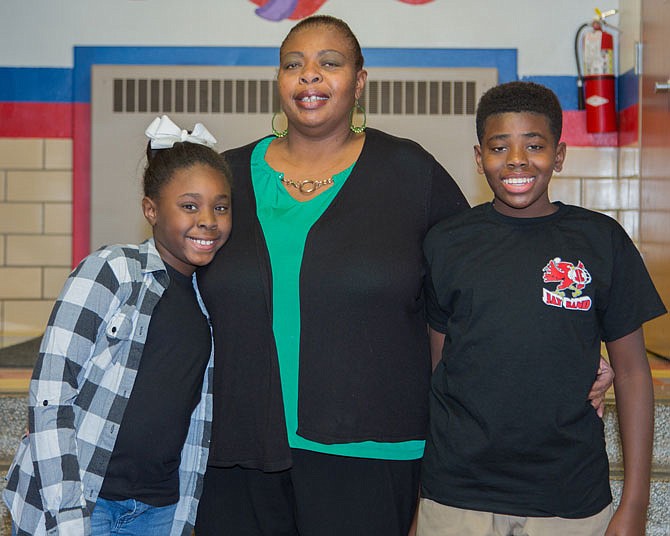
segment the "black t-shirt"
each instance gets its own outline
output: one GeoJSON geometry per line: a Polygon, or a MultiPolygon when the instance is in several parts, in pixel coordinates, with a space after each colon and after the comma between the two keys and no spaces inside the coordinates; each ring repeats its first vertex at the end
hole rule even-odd
{"type": "Polygon", "coordinates": [[[530,219],[510,218],[497,213],[489,202],[435,226],[427,236],[424,247],[429,266],[427,307],[430,326],[446,335],[443,357],[433,376],[430,398],[431,423],[423,465],[422,484],[424,496],[454,507],[524,516],[586,517],[601,511],[611,500],[603,425],[586,398],[598,370],[601,342],[622,338],[665,310],[637,251],[625,232],[612,218],[580,208],[556,203],[558,211],[550,216],[530,219]]]}
{"type": "Polygon", "coordinates": [[[166,265],[171,282],[153,311],[136,380],[122,420],[117,439],[100,493],[101,497],[112,500],[136,499],[155,506],[163,506],[177,502],[179,498],[179,469],[182,448],[187,435],[191,414],[200,400],[203,379],[211,351],[211,339],[209,325],[199,306],[191,279],[166,265]]]}

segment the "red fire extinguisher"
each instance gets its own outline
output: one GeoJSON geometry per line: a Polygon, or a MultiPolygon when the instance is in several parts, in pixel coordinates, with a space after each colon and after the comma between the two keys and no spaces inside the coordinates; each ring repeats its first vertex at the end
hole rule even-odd
{"type": "Polygon", "coordinates": [[[616,14],[618,10],[610,10],[603,12],[596,8],[596,17],[589,23],[585,23],[578,29],[575,39],[575,51],[578,75],[578,97],[579,109],[586,109],[586,125],[588,133],[616,132],[615,69],[614,36],[603,28],[617,29],[604,21],[606,17],[616,14]]]}

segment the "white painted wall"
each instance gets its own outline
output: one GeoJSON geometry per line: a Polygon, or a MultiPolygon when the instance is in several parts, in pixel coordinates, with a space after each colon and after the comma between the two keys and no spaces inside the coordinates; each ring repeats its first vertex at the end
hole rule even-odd
{"type": "MultiPolygon", "coordinates": [[[[248,0],[0,0],[0,67],[71,67],[73,63],[73,46],[143,45],[204,46],[277,46],[295,21],[270,22],[255,15],[256,5],[248,0]]],[[[519,50],[519,75],[576,75],[573,48],[574,33],[579,25],[593,17],[595,6],[604,9],[616,8],[629,0],[612,0],[606,5],[596,0],[507,0],[503,2],[488,0],[438,0],[422,5],[409,5],[396,0],[328,0],[318,12],[340,17],[348,22],[364,47],[493,48],[515,48],[519,50]]],[[[618,24],[617,16],[611,22],[618,24]]]]}
{"type": "Polygon", "coordinates": [[[619,47],[619,72],[623,73],[634,68],[636,64],[636,44],[641,40],[641,26],[640,22],[641,14],[641,0],[621,0],[619,18],[620,22],[619,47]]]}

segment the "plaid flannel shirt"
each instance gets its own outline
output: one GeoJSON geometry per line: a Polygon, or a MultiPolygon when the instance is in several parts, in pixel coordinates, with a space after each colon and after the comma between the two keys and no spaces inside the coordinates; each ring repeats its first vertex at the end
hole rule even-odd
{"type": "MultiPolygon", "coordinates": [[[[19,534],[35,536],[45,534],[85,536],[90,534],[90,516],[98,496],[128,400],[134,384],[152,313],[169,281],[166,269],[151,238],[141,244],[105,247],[85,258],[68,278],[50,316],[30,385],[29,400],[29,435],[23,438],[7,476],[7,487],[3,494],[19,534]]],[[[190,535],[194,524],[206,466],[211,432],[213,351],[204,376],[201,400],[192,414],[179,470],[180,496],[171,535],[190,535]]],[[[194,276],[193,280],[198,300],[203,311],[207,316],[194,276]]]]}

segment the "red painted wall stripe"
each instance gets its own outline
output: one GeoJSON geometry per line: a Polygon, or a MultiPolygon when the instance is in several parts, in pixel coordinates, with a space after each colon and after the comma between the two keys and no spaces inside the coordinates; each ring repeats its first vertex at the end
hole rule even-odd
{"type": "Polygon", "coordinates": [[[4,102],[0,102],[0,137],[15,138],[73,138],[73,119],[72,115],[73,105],[69,103],[4,102]]]}
{"type": "Polygon", "coordinates": [[[563,129],[562,140],[569,146],[614,147],[618,145],[618,132],[594,134],[586,132],[586,111],[567,110],[563,112],[563,129]]]}
{"type": "Polygon", "coordinates": [[[639,138],[639,105],[636,103],[619,112],[619,146],[629,146],[638,142],[639,138]]]}

